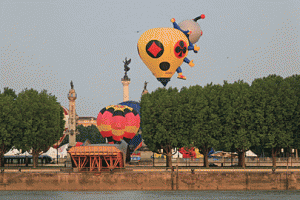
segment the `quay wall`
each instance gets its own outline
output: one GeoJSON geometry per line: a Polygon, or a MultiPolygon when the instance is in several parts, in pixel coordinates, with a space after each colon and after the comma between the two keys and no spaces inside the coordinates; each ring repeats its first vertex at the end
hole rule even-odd
{"type": "Polygon", "coordinates": [[[165,172],[131,172],[99,173],[51,173],[47,172],[41,173],[24,173],[20,172],[16,173],[0,173],[0,190],[45,190],[68,191],[85,191],[128,190],[300,190],[300,172],[281,173],[263,172],[196,172],[193,174],[190,172],[173,172],[167,171],[165,172]]]}

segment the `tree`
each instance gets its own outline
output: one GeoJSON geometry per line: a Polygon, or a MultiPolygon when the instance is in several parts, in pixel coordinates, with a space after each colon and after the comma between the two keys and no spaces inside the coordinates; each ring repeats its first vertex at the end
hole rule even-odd
{"type": "Polygon", "coordinates": [[[15,145],[16,147],[25,151],[32,149],[33,161],[33,167],[36,168],[38,161],[38,157],[41,151],[46,152],[50,147],[54,143],[63,135],[65,124],[64,118],[63,109],[57,101],[55,96],[48,95],[46,89],[39,93],[35,90],[31,89],[26,89],[19,93],[15,103],[16,107],[21,115],[21,119],[18,125],[19,129],[18,136],[15,141],[15,145]]]}
{"type": "Polygon", "coordinates": [[[293,129],[294,131],[293,122],[293,111],[296,109],[298,100],[295,94],[294,90],[292,90],[288,81],[284,81],[282,77],[274,75],[270,75],[267,77],[262,79],[258,79],[254,80],[252,84],[253,98],[253,105],[255,110],[261,110],[262,116],[259,116],[258,120],[258,124],[259,124],[257,128],[262,134],[261,142],[263,143],[265,148],[272,148],[272,153],[273,167],[276,168],[276,157],[279,152],[280,148],[284,148],[291,147],[293,143],[293,129]]]}
{"type": "MultiPolygon", "coordinates": [[[[97,127],[94,125],[88,126],[86,127],[82,125],[79,125],[75,128],[81,133],[78,135],[76,135],[76,142],[84,142],[88,139],[91,143],[92,144],[102,144],[106,142],[105,139],[106,138],[103,138],[97,127]]],[[[61,146],[65,145],[65,144],[69,143],[69,137],[67,134],[66,136],[60,145],[61,146]]]]}
{"type": "Polygon", "coordinates": [[[178,144],[176,149],[178,150],[180,148],[184,147],[184,151],[191,153],[195,146],[193,138],[191,137],[192,129],[191,129],[193,121],[192,120],[195,108],[193,104],[192,103],[193,98],[191,97],[195,97],[196,93],[196,86],[192,86],[188,88],[187,87],[183,87],[176,97],[177,102],[175,105],[176,120],[175,122],[176,130],[181,132],[181,138],[184,138],[181,143],[178,144]]]}
{"type": "Polygon", "coordinates": [[[85,142],[87,138],[93,144],[102,144],[106,142],[104,138],[102,136],[97,127],[94,125],[89,126],[85,127],[82,125],[77,126],[77,128],[80,133],[80,134],[76,136],[76,140],[79,142],[85,142]]]}
{"type": "Polygon", "coordinates": [[[251,146],[259,144],[260,138],[257,131],[254,127],[255,125],[254,121],[255,117],[253,114],[252,106],[251,93],[250,86],[242,81],[239,81],[232,84],[233,94],[230,99],[232,102],[232,110],[228,114],[232,116],[233,122],[227,121],[231,124],[233,131],[230,137],[234,147],[237,151],[239,160],[238,166],[245,167],[245,152],[250,149],[251,146]]]}
{"type": "Polygon", "coordinates": [[[186,96],[188,96],[188,106],[190,110],[187,116],[186,116],[189,121],[187,129],[190,129],[190,139],[191,143],[201,151],[204,156],[204,166],[209,168],[208,157],[208,153],[211,148],[217,146],[220,136],[222,128],[220,123],[219,112],[220,108],[219,107],[219,94],[222,87],[218,85],[212,85],[212,82],[203,88],[197,85],[188,89],[190,90],[186,96]]]}
{"type": "Polygon", "coordinates": [[[290,110],[293,116],[291,120],[293,125],[293,131],[292,129],[293,135],[293,142],[292,147],[296,149],[299,149],[300,147],[300,136],[299,138],[300,130],[300,75],[294,75],[284,79],[284,81],[286,81],[290,84],[290,88],[295,91],[295,95],[297,98],[298,102],[295,110],[290,110]]]}
{"type": "MultiPolygon", "coordinates": [[[[177,88],[172,89],[172,88],[167,89],[159,88],[150,94],[143,95],[140,103],[141,109],[140,111],[141,115],[141,128],[143,131],[143,138],[145,143],[150,150],[157,153],[160,153],[159,149],[163,149],[163,154],[167,157],[166,164],[167,168],[172,166],[172,149],[176,147],[179,148],[188,145],[187,135],[188,131],[184,129],[183,123],[181,117],[182,110],[178,102],[178,92],[177,88]]],[[[185,119],[186,122],[189,119],[185,119]]]]}
{"type": "Polygon", "coordinates": [[[237,150],[238,156],[238,166],[245,167],[245,152],[254,144],[259,144],[259,138],[257,133],[253,127],[255,124],[253,121],[255,117],[253,116],[251,99],[251,95],[250,86],[242,81],[239,81],[232,84],[225,82],[223,88],[224,88],[223,95],[225,95],[226,101],[225,118],[224,122],[226,123],[227,129],[225,129],[226,135],[226,140],[228,143],[228,148],[232,147],[237,150]]]}
{"type": "MultiPolygon", "coordinates": [[[[17,95],[14,90],[7,87],[6,88],[5,86],[4,91],[2,94],[5,96],[9,96],[13,97],[13,100],[16,100],[17,96],[17,95]]],[[[1,90],[0,93],[1,95],[1,90]]]]}
{"type": "Polygon", "coordinates": [[[14,105],[15,104],[14,100],[16,99],[16,95],[14,91],[12,89],[4,88],[4,93],[3,91],[2,95],[0,90],[0,166],[3,167],[4,165],[4,156],[5,152],[6,152],[13,147],[14,143],[14,138],[16,138],[16,132],[18,131],[17,126],[20,120],[20,115],[18,111],[14,105]]]}

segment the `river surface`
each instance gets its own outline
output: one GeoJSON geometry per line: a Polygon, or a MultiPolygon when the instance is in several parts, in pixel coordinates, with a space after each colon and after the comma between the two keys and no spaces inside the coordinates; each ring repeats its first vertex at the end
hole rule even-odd
{"type": "Polygon", "coordinates": [[[0,199],[13,200],[19,199],[26,200],[37,200],[68,199],[120,199],[124,200],[131,199],[158,199],[162,200],[164,199],[168,200],[181,199],[187,199],[189,200],[194,199],[217,200],[229,200],[241,200],[245,199],[262,200],[275,200],[280,199],[291,200],[300,199],[300,191],[277,191],[273,190],[271,191],[75,191],[77,192],[69,191],[0,191],[0,199]]]}

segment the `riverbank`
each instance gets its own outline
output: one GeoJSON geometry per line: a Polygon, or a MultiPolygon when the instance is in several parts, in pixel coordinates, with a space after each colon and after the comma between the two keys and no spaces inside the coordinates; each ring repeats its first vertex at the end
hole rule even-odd
{"type": "Polygon", "coordinates": [[[124,172],[106,173],[55,173],[47,172],[39,173],[35,172],[27,173],[0,173],[0,190],[37,190],[70,191],[90,191],[143,190],[230,190],[300,190],[300,172],[278,172],[274,173],[270,172],[210,172],[183,172],[159,171],[155,172],[147,171],[140,172],[130,171],[122,171],[124,172]]]}

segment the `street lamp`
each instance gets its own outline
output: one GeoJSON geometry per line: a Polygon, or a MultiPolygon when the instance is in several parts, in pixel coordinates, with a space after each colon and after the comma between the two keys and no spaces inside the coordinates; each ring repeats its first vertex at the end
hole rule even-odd
{"type": "Polygon", "coordinates": [[[292,166],[292,162],[294,150],[293,148],[292,150],[291,163],[291,168],[292,166]]]}
{"type": "Polygon", "coordinates": [[[288,157],[289,159],[288,150],[289,150],[288,148],[286,153],[287,163],[287,172],[288,170],[288,157]]]}
{"type": "MultiPolygon", "coordinates": [[[[56,145],[57,149],[56,147],[57,151],[57,166],[58,164],[58,139],[57,142],[57,147],[56,145]]],[[[60,119],[59,116],[58,114],[58,119],[60,119]]],[[[59,123],[61,122],[59,121],[58,121],[59,123]]]]}
{"type": "Polygon", "coordinates": [[[282,158],[284,157],[284,150],[285,149],[281,148],[282,158]]]}
{"type": "Polygon", "coordinates": [[[58,140],[57,142],[57,166],[58,164],[58,140]]]}

